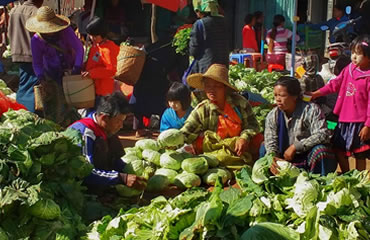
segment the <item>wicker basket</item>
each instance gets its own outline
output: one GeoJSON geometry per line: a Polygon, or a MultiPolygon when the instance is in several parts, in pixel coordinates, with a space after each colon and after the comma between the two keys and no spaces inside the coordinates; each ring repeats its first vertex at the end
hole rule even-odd
{"type": "Polygon", "coordinates": [[[43,111],[44,109],[44,103],[43,101],[45,93],[43,88],[42,85],[37,85],[35,86],[34,87],[34,92],[35,106],[35,110],[39,111],[43,111]]]}
{"type": "Polygon", "coordinates": [[[140,77],[145,62],[146,56],[145,52],[139,49],[135,48],[131,46],[121,45],[119,54],[117,58],[117,70],[115,78],[116,79],[125,83],[132,86],[136,84],[136,83],[140,77]]]}
{"type": "Polygon", "coordinates": [[[80,75],[72,75],[68,76],[63,76],[63,90],[64,94],[67,104],[71,105],[78,109],[85,108],[90,108],[94,107],[95,103],[95,88],[94,81],[89,78],[84,78],[80,75]]]}

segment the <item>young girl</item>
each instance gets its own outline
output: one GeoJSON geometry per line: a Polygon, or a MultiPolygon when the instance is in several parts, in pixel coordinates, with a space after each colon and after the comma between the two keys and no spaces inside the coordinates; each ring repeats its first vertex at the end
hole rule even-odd
{"type": "Polygon", "coordinates": [[[342,172],[349,171],[349,166],[348,157],[352,155],[356,158],[356,169],[361,170],[366,169],[366,160],[370,155],[370,65],[370,36],[364,35],[356,38],[351,45],[351,58],[352,62],[343,70],[337,78],[330,81],[327,85],[312,93],[312,99],[332,93],[338,93],[338,99],[333,112],[339,116],[339,122],[334,134],[333,140],[339,162],[342,172]]]}
{"type": "Polygon", "coordinates": [[[174,82],[171,86],[167,94],[167,99],[169,107],[165,111],[162,116],[161,120],[160,129],[161,132],[168,129],[174,128],[179,129],[183,126],[185,122],[192,110],[192,108],[190,105],[191,101],[190,92],[188,88],[183,84],[178,82],[174,82]]]}

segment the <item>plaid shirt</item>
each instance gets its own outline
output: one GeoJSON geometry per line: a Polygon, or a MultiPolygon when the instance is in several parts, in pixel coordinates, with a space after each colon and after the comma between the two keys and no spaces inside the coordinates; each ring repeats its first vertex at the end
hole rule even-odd
{"type": "MultiPolygon", "coordinates": [[[[297,103],[296,109],[290,119],[284,114],[289,136],[289,145],[295,144],[297,154],[305,153],[315,146],[321,144],[326,144],[330,142],[331,132],[328,130],[324,115],[318,105],[311,103],[307,103],[301,101],[297,103]]],[[[268,115],[266,119],[264,136],[265,140],[265,145],[267,153],[275,153],[281,156],[284,153],[279,153],[278,126],[278,109],[276,106],[268,115]]]]}
{"type": "MultiPolygon", "coordinates": [[[[223,113],[216,105],[212,103],[208,99],[201,102],[192,112],[189,116],[181,130],[185,136],[187,143],[192,143],[196,140],[199,135],[207,130],[217,132],[218,124],[218,116],[223,113]]],[[[259,132],[259,126],[254,114],[248,101],[243,97],[238,94],[234,93],[227,96],[226,99],[227,103],[229,103],[233,109],[240,113],[242,122],[242,131],[240,137],[248,140],[259,132]]]]}

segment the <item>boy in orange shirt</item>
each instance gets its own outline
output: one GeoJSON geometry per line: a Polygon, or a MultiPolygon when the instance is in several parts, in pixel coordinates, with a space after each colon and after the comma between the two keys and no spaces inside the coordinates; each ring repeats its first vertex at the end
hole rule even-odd
{"type": "Polygon", "coordinates": [[[117,58],[119,51],[119,47],[113,42],[107,39],[106,38],[107,31],[102,19],[96,17],[87,24],[86,30],[88,34],[89,34],[93,42],[93,46],[91,48],[89,52],[87,63],[85,68],[86,72],[82,73],[83,76],[92,78],[95,83],[95,88],[97,99],[98,101],[100,97],[112,94],[114,90],[114,77],[116,73],[117,63],[117,58]]]}

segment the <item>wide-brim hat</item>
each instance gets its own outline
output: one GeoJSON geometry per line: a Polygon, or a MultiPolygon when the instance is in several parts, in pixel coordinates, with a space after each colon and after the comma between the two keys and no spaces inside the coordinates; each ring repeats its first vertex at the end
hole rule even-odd
{"type": "Polygon", "coordinates": [[[26,23],[26,29],[31,32],[42,33],[42,34],[55,33],[65,29],[69,26],[70,26],[70,21],[67,17],[60,15],[55,14],[54,10],[47,6],[44,6],[39,8],[36,15],[28,19],[26,23]]]}
{"type": "Polygon", "coordinates": [[[207,78],[214,80],[221,83],[235,91],[238,91],[235,87],[230,84],[228,80],[229,79],[228,74],[228,70],[226,66],[221,64],[212,64],[204,74],[198,73],[193,74],[187,77],[187,81],[188,85],[192,87],[197,89],[204,90],[204,79],[207,78]]]}

